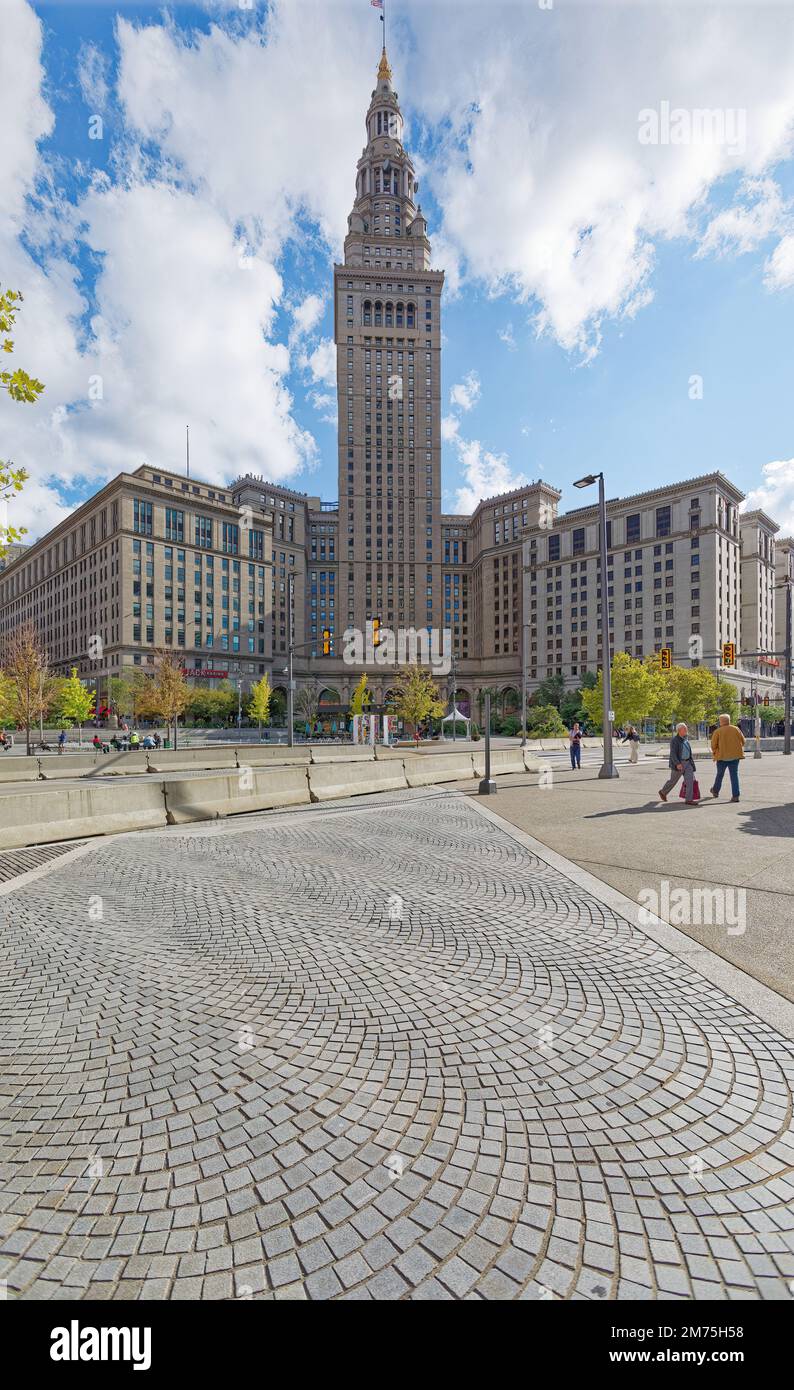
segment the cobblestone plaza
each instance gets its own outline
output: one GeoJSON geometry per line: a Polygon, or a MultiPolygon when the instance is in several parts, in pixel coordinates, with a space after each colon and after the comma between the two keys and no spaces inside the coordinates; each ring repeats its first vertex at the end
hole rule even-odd
{"type": "Polygon", "coordinates": [[[170,1299],[789,1299],[794,1262],[791,1108],[794,1054],[791,1042],[543,859],[464,795],[429,791],[132,836],[5,856],[0,917],[7,973],[2,985],[3,1133],[0,1270],[9,1298],[170,1299]]]}

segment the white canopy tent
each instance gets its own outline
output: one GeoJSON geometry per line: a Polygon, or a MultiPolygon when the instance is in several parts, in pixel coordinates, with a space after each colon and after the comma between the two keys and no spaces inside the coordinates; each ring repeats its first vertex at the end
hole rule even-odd
{"type": "Polygon", "coordinates": [[[441,722],[441,726],[442,739],[446,739],[447,736],[444,731],[444,726],[449,723],[458,722],[463,722],[466,726],[466,739],[470,738],[471,719],[460,711],[456,706],[454,710],[444,717],[441,722]]]}

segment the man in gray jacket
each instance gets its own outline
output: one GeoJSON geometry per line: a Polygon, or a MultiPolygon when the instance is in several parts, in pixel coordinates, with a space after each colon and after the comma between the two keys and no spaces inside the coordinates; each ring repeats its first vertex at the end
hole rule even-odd
{"type": "Polygon", "coordinates": [[[676,732],[671,740],[669,758],[670,776],[659,792],[660,799],[666,803],[669,794],[683,775],[685,787],[686,806],[699,806],[699,802],[694,799],[695,764],[688,735],[688,726],[684,723],[679,723],[676,732]]]}

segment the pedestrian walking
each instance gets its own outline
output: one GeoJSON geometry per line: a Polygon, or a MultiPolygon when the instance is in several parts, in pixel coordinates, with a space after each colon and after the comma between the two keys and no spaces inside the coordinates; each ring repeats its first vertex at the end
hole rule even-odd
{"type": "Polygon", "coordinates": [[[688,726],[683,722],[677,725],[676,732],[670,742],[669,760],[670,776],[659,792],[660,799],[666,803],[669,793],[683,776],[684,779],[685,801],[687,806],[699,806],[699,800],[695,794],[695,763],[688,735],[688,726]]]}
{"type": "Polygon", "coordinates": [[[638,759],[638,754],[639,736],[635,727],[631,724],[628,729],[624,734],[622,743],[629,742],[629,750],[630,762],[637,765],[638,759]]]}
{"type": "Polygon", "coordinates": [[[739,763],[744,757],[745,737],[739,728],[731,723],[730,717],[726,712],[719,716],[718,726],[714,731],[711,738],[712,755],[716,765],[716,774],[713,785],[710,790],[713,797],[718,799],[726,769],[729,773],[731,789],[731,802],[739,803],[740,793],[738,769],[739,763]]]}
{"type": "Polygon", "coordinates": [[[581,746],[582,732],[578,721],[575,721],[569,733],[569,747],[572,770],[581,769],[581,746]]]}
{"type": "Polygon", "coordinates": [[[61,730],[58,737],[58,751],[59,755],[63,753],[64,747],[66,743],[66,734],[65,730],[61,730]]]}

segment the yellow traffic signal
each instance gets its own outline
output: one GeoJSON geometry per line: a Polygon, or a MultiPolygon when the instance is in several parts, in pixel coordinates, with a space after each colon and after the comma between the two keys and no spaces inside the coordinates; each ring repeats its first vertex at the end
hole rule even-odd
{"type": "Polygon", "coordinates": [[[326,627],[322,631],[322,654],[328,656],[331,652],[332,642],[330,629],[326,627]]]}
{"type": "Polygon", "coordinates": [[[376,649],[380,644],[380,638],[379,634],[380,626],[380,619],[376,617],[372,621],[373,645],[376,649]]]}
{"type": "Polygon", "coordinates": [[[722,645],[722,665],[725,667],[731,667],[735,666],[736,652],[735,642],[724,642],[722,645]]]}
{"type": "Polygon", "coordinates": [[[660,650],[660,666],[662,670],[670,670],[672,666],[672,650],[665,647],[660,650]]]}

